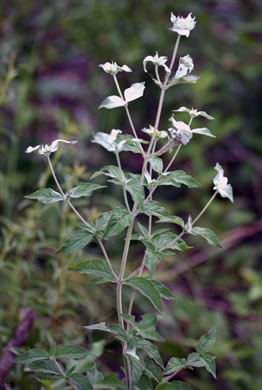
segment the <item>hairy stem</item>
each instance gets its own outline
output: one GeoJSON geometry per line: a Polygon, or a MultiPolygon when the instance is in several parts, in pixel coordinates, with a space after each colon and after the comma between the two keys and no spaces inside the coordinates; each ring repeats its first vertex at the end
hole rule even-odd
{"type": "Polygon", "coordinates": [[[52,360],[56,365],[61,374],[65,379],[65,380],[69,382],[71,386],[74,390],[78,390],[78,388],[71,383],[69,378],[69,380],[68,380],[65,373],[63,369],[57,361],[56,359],[52,359],[52,360]]]}

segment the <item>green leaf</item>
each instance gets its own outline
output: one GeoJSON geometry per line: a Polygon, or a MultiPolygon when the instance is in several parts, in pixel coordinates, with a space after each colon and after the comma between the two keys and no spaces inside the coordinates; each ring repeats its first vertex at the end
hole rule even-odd
{"type": "Polygon", "coordinates": [[[145,82],[141,82],[139,83],[135,83],[131,85],[132,86],[128,88],[124,91],[124,95],[126,102],[129,102],[137,99],[143,96],[145,87],[145,82]]]}
{"type": "Polygon", "coordinates": [[[146,251],[146,254],[145,265],[147,268],[149,272],[150,277],[152,278],[154,272],[157,264],[160,262],[161,258],[161,257],[160,253],[157,252],[148,248],[146,251]]]}
{"type": "Polygon", "coordinates": [[[144,369],[144,363],[143,359],[140,358],[139,360],[130,355],[126,355],[126,357],[129,363],[131,370],[131,376],[132,384],[134,384],[138,382],[143,373],[144,369]]]}
{"type": "Polygon", "coordinates": [[[165,298],[166,299],[175,299],[175,297],[169,290],[169,289],[160,282],[156,280],[151,280],[151,281],[157,289],[161,297],[165,298]]]}
{"type": "Polygon", "coordinates": [[[129,280],[126,284],[136,289],[143,295],[150,300],[153,305],[157,310],[161,312],[162,310],[162,303],[160,295],[158,291],[152,282],[142,277],[134,277],[129,280]]]}
{"type": "Polygon", "coordinates": [[[200,356],[200,359],[203,361],[204,365],[204,366],[209,373],[216,379],[216,370],[215,357],[209,354],[204,354],[200,356]]]}
{"type": "Polygon", "coordinates": [[[132,329],[134,329],[135,333],[145,339],[148,339],[156,341],[163,341],[162,337],[155,331],[156,327],[156,322],[157,318],[155,315],[151,314],[146,314],[142,316],[142,320],[140,322],[136,322],[134,316],[128,315],[124,315],[123,313],[123,318],[127,323],[131,324],[132,329]]]}
{"type": "Polygon", "coordinates": [[[47,351],[40,349],[32,349],[28,351],[19,355],[15,360],[16,363],[29,363],[34,361],[41,360],[49,359],[49,354],[47,351]]]}
{"type": "Polygon", "coordinates": [[[108,238],[117,235],[123,231],[126,227],[130,225],[132,217],[131,216],[127,210],[123,207],[119,207],[112,210],[109,220],[107,224],[103,238],[108,238]]]}
{"type": "Polygon", "coordinates": [[[57,375],[60,376],[62,376],[61,372],[58,367],[57,365],[58,364],[60,366],[58,362],[57,364],[53,361],[49,360],[43,360],[41,361],[37,361],[32,363],[27,366],[31,371],[57,375]]]}
{"type": "Polygon", "coordinates": [[[163,163],[162,159],[154,156],[155,157],[150,158],[149,161],[150,164],[153,170],[160,174],[162,173],[163,169],[163,163]]]}
{"type": "Polygon", "coordinates": [[[56,251],[56,253],[63,254],[67,254],[81,249],[88,245],[92,240],[94,236],[93,234],[86,230],[78,230],[67,240],[65,242],[61,248],[56,251]]]}
{"type": "Polygon", "coordinates": [[[71,267],[70,268],[71,270],[76,271],[80,273],[84,273],[92,275],[103,278],[104,280],[112,282],[116,282],[107,263],[103,260],[97,259],[93,259],[95,260],[90,260],[71,267]]]}
{"type": "Polygon", "coordinates": [[[138,181],[134,180],[129,180],[125,186],[126,190],[131,194],[133,201],[137,203],[140,209],[143,209],[143,205],[145,196],[143,184],[142,186],[138,181]]]}
{"type": "Polygon", "coordinates": [[[142,375],[142,376],[138,382],[136,383],[135,390],[152,390],[153,388],[151,380],[145,375],[142,375]]]}
{"type": "Polygon", "coordinates": [[[163,216],[167,216],[168,214],[168,212],[166,208],[162,206],[160,202],[151,200],[150,200],[146,202],[144,208],[144,213],[149,216],[156,216],[158,217],[163,216]]]}
{"type": "Polygon", "coordinates": [[[103,232],[105,230],[109,220],[112,212],[110,211],[109,211],[101,214],[96,220],[96,229],[103,232]]]}
{"type": "Polygon", "coordinates": [[[96,365],[95,363],[94,366],[88,371],[87,376],[91,385],[94,385],[98,383],[103,381],[104,377],[102,373],[101,372],[97,370],[96,365]]]}
{"type": "Polygon", "coordinates": [[[94,191],[103,188],[105,188],[105,186],[103,186],[93,183],[80,183],[79,185],[73,188],[69,191],[69,196],[72,198],[79,198],[85,196],[91,196],[94,191]]]}
{"type": "Polygon", "coordinates": [[[108,165],[104,167],[99,171],[95,172],[91,177],[90,179],[93,179],[97,177],[97,176],[104,175],[109,177],[114,180],[110,180],[110,182],[121,185],[122,180],[122,176],[121,172],[117,166],[112,165],[108,165]]]}
{"type": "Polygon", "coordinates": [[[108,97],[103,100],[99,107],[99,109],[101,108],[112,109],[118,107],[124,106],[126,103],[123,99],[118,96],[114,95],[108,97]]]}
{"type": "Polygon", "coordinates": [[[165,371],[165,375],[169,375],[173,373],[177,373],[184,368],[186,368],[187,364],[187,362],[185,358],[179,359],[181,358],[179,358],[174,357],[169,360],[165,371]]]}
{"type": "Polygon", "coordinates": [[[157,386],[155,390],[192,390],[192,388],[190,386],[183,382],[179,381],[175,381],[171,383],[166,383],[160,384],[157,386]]]}
{"type": "Polygon", "coordinates": [[[219,241],[217,237],[214,232],[207,228],[195,227],[193,227],[190,233],[194,235],[199,235],[205,239],[209,244],[216,246],[220,248],[223,248],[222,244],[219,241]]]}
{"type": "Polygon", "coordinates": [[[91,385],[89,379],[85,376],[77,373],[73,373],[69,378],[70,383],[75,386],[79,390],[93,390],[93,386],[91,385]]]}
{"type": "Polygon", "coordinates": [[[55,356],[55,357],[60,358],[81,358],[85,357],[88,353],[89,352],[85,349],[81,347],[72,345],[68,345],[70,346],[66,346],[62,347],[56,351],[55,356]]]}
{"type": "Polygon", "coordinates": [[[160,217],[158,222],[157,220],[157,223],[172,223],[176,224],[180,226],[184,229],[185,224],[183,219],[181,217],[175,216],[170,216],[166,217],[160,217]]]}
{"type": "Polygon", "coordinates": [[[139,349],[140,348],[146,352],[148,356],[154,360],[156,364],[158,364],[163,370],[164,366],[164,365],[161,357],[156,346],[151,343],[151,342],[147,340],[141,339],[137,337],[136,340],[136,345],[139,349]]]}
{"type": "Polygon", "coordinates": [[[145,359],[145,371],[153,378],[158,382],[160,382],[162,379],[162,372],[161,368],[157,365],[151,360],[149,359],[145,359]]]}
{"type": "Polygon", "coordinates": [[[213,328],[205,335],[201,336],[199,343],[197,347],[197,351],[200,355],[205,354],[205,353],[210,351],[211,347],[212,348],[216,341],[216,330],[217,329],[213,328]]]}
{"type": "Polygon", "coordinates": [[[110,333],[114,333],[106,324],[105,322],[102,322],[100,323],[87,326],[85,326],[83,327],[90,330],[94,330],[105,331],[110,333]]]}
{"type": "Polygon", "coordinates": [[[212,134],[208,128],[196,128],[198,129],[194,129],[190,132],[203,135],[211,137],[216,138],[216,136],[212,134]]]}
{"type": "Polygon", "coordinates": [[[103,381],[102,384],[98,384],[96,385],[96,389],[100,389],[102,390],[109,389],[116,390],[121,389],[126,389],[126,387],[124,383],[118,379],[117,374],[111,374],[106,376],[105,376],[103,381]]]}
{"type": "Polygon", "coordinates": [[[64,197],[59,193],[50,188],[44,188],[46,189],[42,189],[38,190],[31,194],[26,196],[25,197],[29,199],[35,199],[39,201],[44,204],[50,204],[64,200],[64,197]]]}
{"type": "Polygon", "coordinates": [[[138,139],[131,137],[133,136],[128,135],[124,134],[126,135],[119,135],[117,138],[116,143],[118,144],[122,141],[126,141],[123,146],[123,151],[130,151],[134,153],[141,153],[141,149],[139,144],[144,143],[142,144],[147,144],[148,142],[142,139],[138,139]]]}
{"type": "Polygon", "coordinates": [[[199,187],[199,183],[191,176],[187,174],[182,170],[178,170],[176,171],[175,171],[168,173],[168,177],[170,178],[178,184],[183,184],[191,188],[199,187]]]}

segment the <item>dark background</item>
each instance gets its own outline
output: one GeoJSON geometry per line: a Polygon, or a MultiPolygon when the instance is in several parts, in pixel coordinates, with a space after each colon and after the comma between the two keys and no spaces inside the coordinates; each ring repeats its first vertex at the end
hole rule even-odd
{"type": "MultiPolygon", "coordinates": [[[[115,319],[115,296],[111,286],[96,286],[87,278],[68,272],[68,265],[80,261],[80,254],[64,256],[54,255],[54,251],[76,227],[76,221],[67,208],[53,206],[48,208],[25,200],[24,196],[44,185],[54,186],[42,157],[23,153],[27,146],[48,143],[57,138],[79,139],[77,147],[63,147],[54,157],[59,177],[66,190],[79,180],[86,180],[91,173],[103,166],[114,162],[113,156],[98,146],[90,143],[91,133],[118,128],[129,134],[130,130],[124,110],[97,110],[102,99],[116,92],[112,80],[97,65],[112,60],[132,67],[133,73],[118,75],[123,90],[134,82],[146,81],[145,97],[129,105],[137,130],[154,123],[160,91],[143,71],[142,62],[145,56],[155,54],[171,56],[177,34],[168,31],[170,12],[186,16],[190,11],[197,18],[197,24],[189,39],[181,39],[179,55],[191,54],[195,64],[194,74],[201,77],[197,85],[180,85],[167,91],[160,129],[167,129],[171,110],[184,106],[205,110],[217,120],[208,123],[195,120],[196,125],[207,125],[217,138],[197,137],[180,152],[175,168],[184,170],[201,182],[200,189],[187,190],[161,187],[156,193],[156,199],[161,200],[172,215],[195,216],[212,195],[213,168],[217,161],[223,166],[234,190],[235,203],[217,198],[199,224],[215,231],[224,245],[224,251],[211,248],[201,241],[189,240],[195,249],[164,259],[157,271],[157,277],[169,286],[177,298],[173,303],[168,303],[159,324],[160,333],[168,340],[159,347],[165,360],[172,356],[182,357],[191,351],[201,334],[216,326],[219,338],[213,352],[217,355],[218,378],[216,382],[200,368],[197,373],[183,372],[177,379],[185,379],[197,390],[260,390],[262,386],[262,325],[262,289],[261,256],[262,207],[261,186],[262,178],[261,93],[262,25],[261,2],[257,0],[183,1],[155,0],[125,1],[104,0],[10,1],[0,5],[0,168],[1,251],[0,260],[0,351],[4,348],[28,306],[40,314],[26,346],[48,348],[55,340],[57,344],[76,343],[88,346],[92,339],[83,330],[82,325],[115,319]]],[[[93,220],[102,212],[119,204],[122,191],[111,185],[106,191],[97,192],[95,196],[79,203],[84,214],[93,220]]],[[[99,360],[100,368],[106,372],[116,369],[121,362],[111,358],[120,347],[108,337],[104,344],[95,333],[94,346],[96,356],[105,353],[99,360]]],[[[14,389],[40,389],[41,385],[19,367],[14,367],[9,377],[14,389]]],[[[131,153],[121,155],[125,170],[139,173],[142,161],[131,153]]],[[[122,248],[121,237],[106,243],[117,267],[122,248]]],[[[133,270],[140,260],[141,248],[133,246],[128,269],[133,270]]],[[[85,250],[81,259],[99,257],[100,253],[95,244],[85,250]]],[[[137,315],[152,308],[140,298],[135,308],[137,315]]]]}

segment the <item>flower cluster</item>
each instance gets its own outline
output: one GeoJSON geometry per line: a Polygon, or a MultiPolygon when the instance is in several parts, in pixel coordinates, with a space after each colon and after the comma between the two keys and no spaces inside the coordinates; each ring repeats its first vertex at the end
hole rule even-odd
{"type": "Polygon", "coordinates": [[[189,54],[185,56],[179,58],[179,65],[174,77],[174,79],[178,80],[187,76],[187,74],[191,73],[194,68],[194,64],[192,59],[189,54]]]}
{"type": "Polygon", "coordinates": [[[126,72],[132,72],[132,70],[126,65],[120,66],[115,62],[109,63],[111,62],[107,62],[103,64],[98,65],[105,71],[105,72],[114,76],[115,75],[119,72],[125,71],[126,72]]]}
{"type": "Polygon", "coordinates": [[[171,15],[170,19],[172,24],[173,24],[172,28],[170,28],[170,30],[175,32],[182,36],[184,36],[189,37],[191,30],[193,30],[196,24],[195,17],[191,17],[191,12],[186,18],[182,17],[176,17],[172,12],[171,15]]]}
{"type": "Polygon", "coordinates": [[[215,119],[215,118],[211,116],[204,111],[197,111],[197,110],[193,108],[189,109],[183,106],[176,110],[172,110],[175,112],[186,112],[191,116],[189,117],[194,118],[200,116],[205,117],[207,119],[211,120],[215,119]]]}
{"type": "Polygon", "coordinates": [[[52,153],[58,150],[60,142],[70,144],[74,144],[78,142],[79,141],[71,141],[60,139],[58,139],[54,141],[49,145],[48,144],[44,145],[38,145],[34,147],[30,146],[27,148],[25,152],[27,153],[31,153],[35,151],[39,151],[37,152],[42,155],[48,156],[52,153]]]}
{"type": "Polygon", "coordinates": [[[143,61],[143,67],[145,72],[147,72],[147,67],[146,69],[147,62],[151,62],[157,67],[161,66],[165,68],[166,73],[171,73],[171,71],[167,65],[166,66],[167,58],[166,56],[159,56],[157,52],[156,52],[155,56],[147,56],[143,61]]]}
{"type": "Polygon", "coordinates": [[[216,165],[214,169],[218,172],[214,179],[213,180],[214,187],[212,188],[216,191],[218,191],[222,198],[228,198],[233,204],[233,192],[232,187],[228,182],[228,178],[224,176],[224,171],[219,163],[216,163],[216,165]]]}

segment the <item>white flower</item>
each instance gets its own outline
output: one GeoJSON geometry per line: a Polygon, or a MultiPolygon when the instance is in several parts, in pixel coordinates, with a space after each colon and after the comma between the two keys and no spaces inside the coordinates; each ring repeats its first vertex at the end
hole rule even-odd
{"type": "Polygon", "coordinates": [[[147,67],[146,69],[147,62],[152,62],[156,67],[160,66],[164,67],[164,68],[167,73],[171,73],[171,71],[167,65],[166,66],[167,58],[166,56],[160,56],[160,58],[157,52],[156,52],[155,56],[147,56],[143,61],[143,67],[145,72],[147,72],[147,67]]]}
{"type": "Polygon", "coordinates": [[[53,141],[51,145],[38,145],[34,147],[30,146],[27,148],[25,152],[27,153],[31,153],[37,150],[38,150],[38,153],[44,155],[49,156],[51,152],[52,153],[58,150],[59,144],[61,142],[69,144],[74,144],[78,142],[79,141],[69,141],[60,139],[56,139],[58,140],[53,141]]]}
{"type": "Polygon", "coordinates": [[[176,32],[180,35],[184,36],[189,37],[191,29],[192,30],[193,30],[196,24],[195,17],[191,17],[191,12],[186,18],[182,17],[176,17],[172,12],[170,19],[172,24],[173,22],[173,27],[169,30],[176,32]]]}
{"type": "Polygon", "coordinates": [[[126,142],[127,141],[123,140],[118,143],[116,142],[117,140],[118,135],[122,133],[122,131],[120,130],[112,129],[110,133],[110,134],[102,132],[99,132],[95,134],[93,139],[92,142],[99,144],[104,147],[104,148],[110,152],[121,151],[123,150],[123,147],[126,142]]]}
{"type": "Polygon", "coordinates": [[[180,107],[180,108],[176,110],[172,110],[175,112],[186,112],[193,118],[200,116],[202,116],[210,120],[216,119],[215,118],[209,115],[204,111],[197,111],[197,110],[192,108],[190,109],[189,109],[185,107],[180,107]]]}
{"type": "Polygon", "coordinates": [[[219,163],[216,163],[216,165],[214,169],[218,172],[214,179],[213,180],[214,187],[212,188],[216,191],[218,191],[222,198],[228,198],[233,204],[233,194],[232,187],[228,182],[228,178],[224,176],[224,171],[219,163]]]}
{"type": "MultiPolygon", "coordinates": [[[[166,131],[162,130],[158,130],[156,133],[156,137],[159,138],[163,139],[168,137],[168,133],[166,131]]],[[[154,134],[154,127],[151,125],[149,125],[149,128],[144,128],[141,130],[151,136],[154,134]]]]}
{"type": "Polygon", "coordinates": [[[176,73],[174,77],[176,80],[180,79],[186,76],[187,76],[188,73],[191,73],[194,68],[194,64],[192,59],[189,54],[185,56],[179,58],[179,65],[176,73]]]}
{"type": "Polygon", "coordinates": [[[104,64],[100,64],[99,67],[100,67],[107,73],[112,74],[110,75],[115,75],[119,72],[125,71],[126,72],[132,72],[132,70],[126,65],[120,66],[115,62],[109,63],[111,62],[107,62],[104,64]]]}

